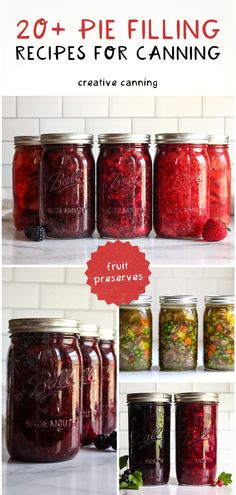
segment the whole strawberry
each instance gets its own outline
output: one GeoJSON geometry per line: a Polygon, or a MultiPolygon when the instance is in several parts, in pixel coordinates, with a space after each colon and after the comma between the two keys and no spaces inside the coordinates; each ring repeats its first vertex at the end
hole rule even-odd
{"type": "Polygon", "coordinates": [[[212,242],[220,241],[224,239],[227,235],[227,230],[225,223],[223,222],[218,218],[209,218],[211,219],[207,220],[203,227],[202,236],[205,241],[212,242]]]}

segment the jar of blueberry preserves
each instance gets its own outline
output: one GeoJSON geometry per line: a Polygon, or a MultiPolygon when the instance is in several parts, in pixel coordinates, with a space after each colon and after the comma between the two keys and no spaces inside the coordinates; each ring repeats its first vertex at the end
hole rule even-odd
{"type": "Polygon", "coordinates": [[[102,434],[109,434],[113,432],[116,428],[116,358],[114,336],[114,330],[107,328],[100,328],[99,333],[100,337],[99,346],[102,358],[102,434]]]}
{"type": "Polygon", "coordinates": [[[210,161],[210,217],[218,217],[228,226],[230,222],[231,204],[231,166],[228,148],[229,138],[225,135],[208,135],[208,153],[210,161]]]}

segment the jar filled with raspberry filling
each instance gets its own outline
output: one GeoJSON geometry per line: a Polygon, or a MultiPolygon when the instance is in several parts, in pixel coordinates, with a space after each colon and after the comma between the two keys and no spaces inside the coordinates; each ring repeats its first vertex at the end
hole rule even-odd
{"type": "Polygon", "coordinates": [[[13,169],[12,173],[13,181],[13,200],[14,204],[13,209],[13,215],[15,227],[18,230],[25,230],[30,224],[39,224],[39,178],[40,162],[42,154],[42,148],[40,138],[39,136],[17,136],[14,138],[15,146],[15,151],[13,159],[13,169]]]}
{"type": "Polygon", "coordinates": [[[92,151],[93,136],[89,134],[45,134],[41,136],[43,147],[40,184],[41,184],[41,222],[45,225],[47,236],[58,238],[80,238],[92,236],[95,226],[95,166],[92,151]]]}
{"type": "Polygon", "coordinates": [[[209,135],[208,148],[208,153],[210,161],[210,217],[218,217],[228,226],[230,222],[231,204],[231,167],[228,149],[228,143],[229,139],[228,136],[222,135],[209,135]]]}
{"type": "Polygon", "coordinates": [[[209,159],[207,151],[208,136],[204,134],[168,134],[156,135],[157,150],[154,163],[154,227],[157,235],[161,237],[178,238],[198,238],[202,236],[202,230],[205,223],[209,216],[210,211],[209,190],[209,159]]]}
{"type": "Polygon", "coordinates": [[[201,393],[194,392],[192,393],[181,393],[175,395],[176,413],[176,474],[179,485],[211,485],[216,478],[217,460],[217,412],[219,399],[217,394],[209,393],[201,393]]]}
{"type": "Polygon", "coordinates": [[[116,358],[114,336],[114,330],[107,328],[100,328],[99,333],[100,337],[99,346],[102,358],[102,434],[109,434],[113,432],[116,428],[116,358]]]}
{"type": "Polygon", "coordinates": [[[81,324],[79,325],[80,345],[83,361],[83,409],[82,432],[82,446],[89,445],[93,442],[95,437],[102,432],[102,359],[99,347],[99,331],[97,325],[81,324]]]}
{"type": "Polygon", "coordinates": [[[11,340],[8,357],[6,440],[8,451],[11,457],[18,461],[41,462],[50,462],[65,461],[74,457],[79,452],[82,411],[82,358],[78,343],[78,322],[73,320],[41,318],[34,319],[22,319],[10,320],[9,324],[11,340]]]}
{"type": "Polygon", "coordinates": [[[149,235],[152,227],[152,165],[149,151],[150,135],[146,134],[101,134],[98,139],[100,146],[100,151],[97,163],[97,226],[100,237],[126,238],[145,237],[149,235]]]}

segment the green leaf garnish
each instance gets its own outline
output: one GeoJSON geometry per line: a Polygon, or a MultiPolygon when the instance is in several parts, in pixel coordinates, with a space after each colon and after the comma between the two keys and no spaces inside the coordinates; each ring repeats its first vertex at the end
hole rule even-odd
{"type": "Polygon", "coordinates": [[[225,486],[226,486],[232,483],[232,474],[223,472],[219,475],[218,480],[222,480],[223,481],[225,486]]]}
{"type": "Polygon", "coordinates": [[[121,456],[119,459],[119,469],[121,470],[127,466],[128,462],[128,457],[130,456],[126,455],[125,456],[121,456]]]}

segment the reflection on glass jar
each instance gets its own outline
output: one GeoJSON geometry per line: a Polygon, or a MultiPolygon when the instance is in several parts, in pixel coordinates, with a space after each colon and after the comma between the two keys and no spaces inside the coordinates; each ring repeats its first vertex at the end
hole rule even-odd
{"type": "Polygon", "coordinates": [[[7,411],[7,425],[6,429],[7,447],[10,456],[17,460],[36,462],[51,462],[68,460],[76,455],[80,446],[80,434],[82,410],[82,358],[78,344],[78,323],[72,320],[54,319],[35,319],[10,320],[9,325],[11,336],[11,344],[8,356],[8,388],[7,411]]]}
{"type": "Polygon", "coordinates": [[[113,432],[116,428],[116,358],[114,338],[114,330],[107,328],[100,328],[99,333],[100,339],[99,344],[99,348],[101,353],[102,359],[102,434],[109,434],[113,432]]]}
{"type": "Polygon", "coordinates": [[[207,149],[208,137],[204,134],[162,134],[156,136],[157,150],[154,165],[154,227],[157,235],[161,237],[184,238],[197,238],[201,237],[204,224],[209,217],[209,160],[207,149]]]}
{"type": "Polygon", "coordinates": [[[129,450],[129,466],[132,471],[138,470],[142,472],[144,485],[160,485],[168,483],[170,468],[170,418],[171,396],[167,394],[153,394],[141,393],[139,394],[130,394],[127,396],[128,410],[129,450]]]}
{"type": "Polygon", "coordinates": [[[160,369],[172,371],[176,370],[180,371],[191,370],[195,369],[197,365],[198,341],[198,318],[196,306],[197,300],[195,296],[174,296],[160,296],[160,302],[161,306],[159,318],[159,361],[160,369]]]}
{"type": "Polygon", "coordinates": [[[42,148],[40,138],[39,136],[17,136],[14,138],[15,144],[15,151],[13,161],[13,198],[14,202],[13,213],[14,223],[17,230],[23,230],[32,224],[39,224],[39,176],[40,162],[42,154],[42,148]]]}
{"type": "Polygon", "coordinates": [[[99,233],[102,237],[126,238],[143,237],[148,236],[152,227],[152,165],[149,151],[150,135],[146,134],[103,134],[99,136],[100,150],[97,163],[97,226],[99,233]]]}
{"type": "Polygon", "coordinates": [[[144,294],[140,296],[137,301],[133,301],[128,305],[121,305],[119,312],[119,325],[120,357],[120,370],[133,371],[150,370],[152,365],[152,322],[151,301],[151,297],[144,294]]]}
{"type": "Polygon", "coordinates": [[[179,485],[211,485],[216,478],[217,460],[217,412],[219,400],[217,394],[207,393],[183,393],[175,395],[176,411],[176,474],[179,485]]]}
{"type": "Polygon", "coordinates": [[[210,161],[210,217],[218,217],[228,226],[230,222],[231,202],[231,167],[228,149],[228,136],[222,135],[210,135],[209,138],[208,153],[210,161]]]}
{"type": "Polygon", "coordinates": [[[95,225],[95,166],[92,151],[93,136],[89,134],[46,134],[41,136],[43,147],[43,153],[41,167],[41,176],[40,180],[41,188],[41,221],[45,226],[48,237],[64,238],[77,238],[90,237],[94,231],[95,225]]]}
{"type": "Polygon", "coordinates": [[[221,370],[226,371],[234,369],[234,296],[205,296],[205,302],[206,306],[204,314],[204,368],[210,370],[221,370]]]}

